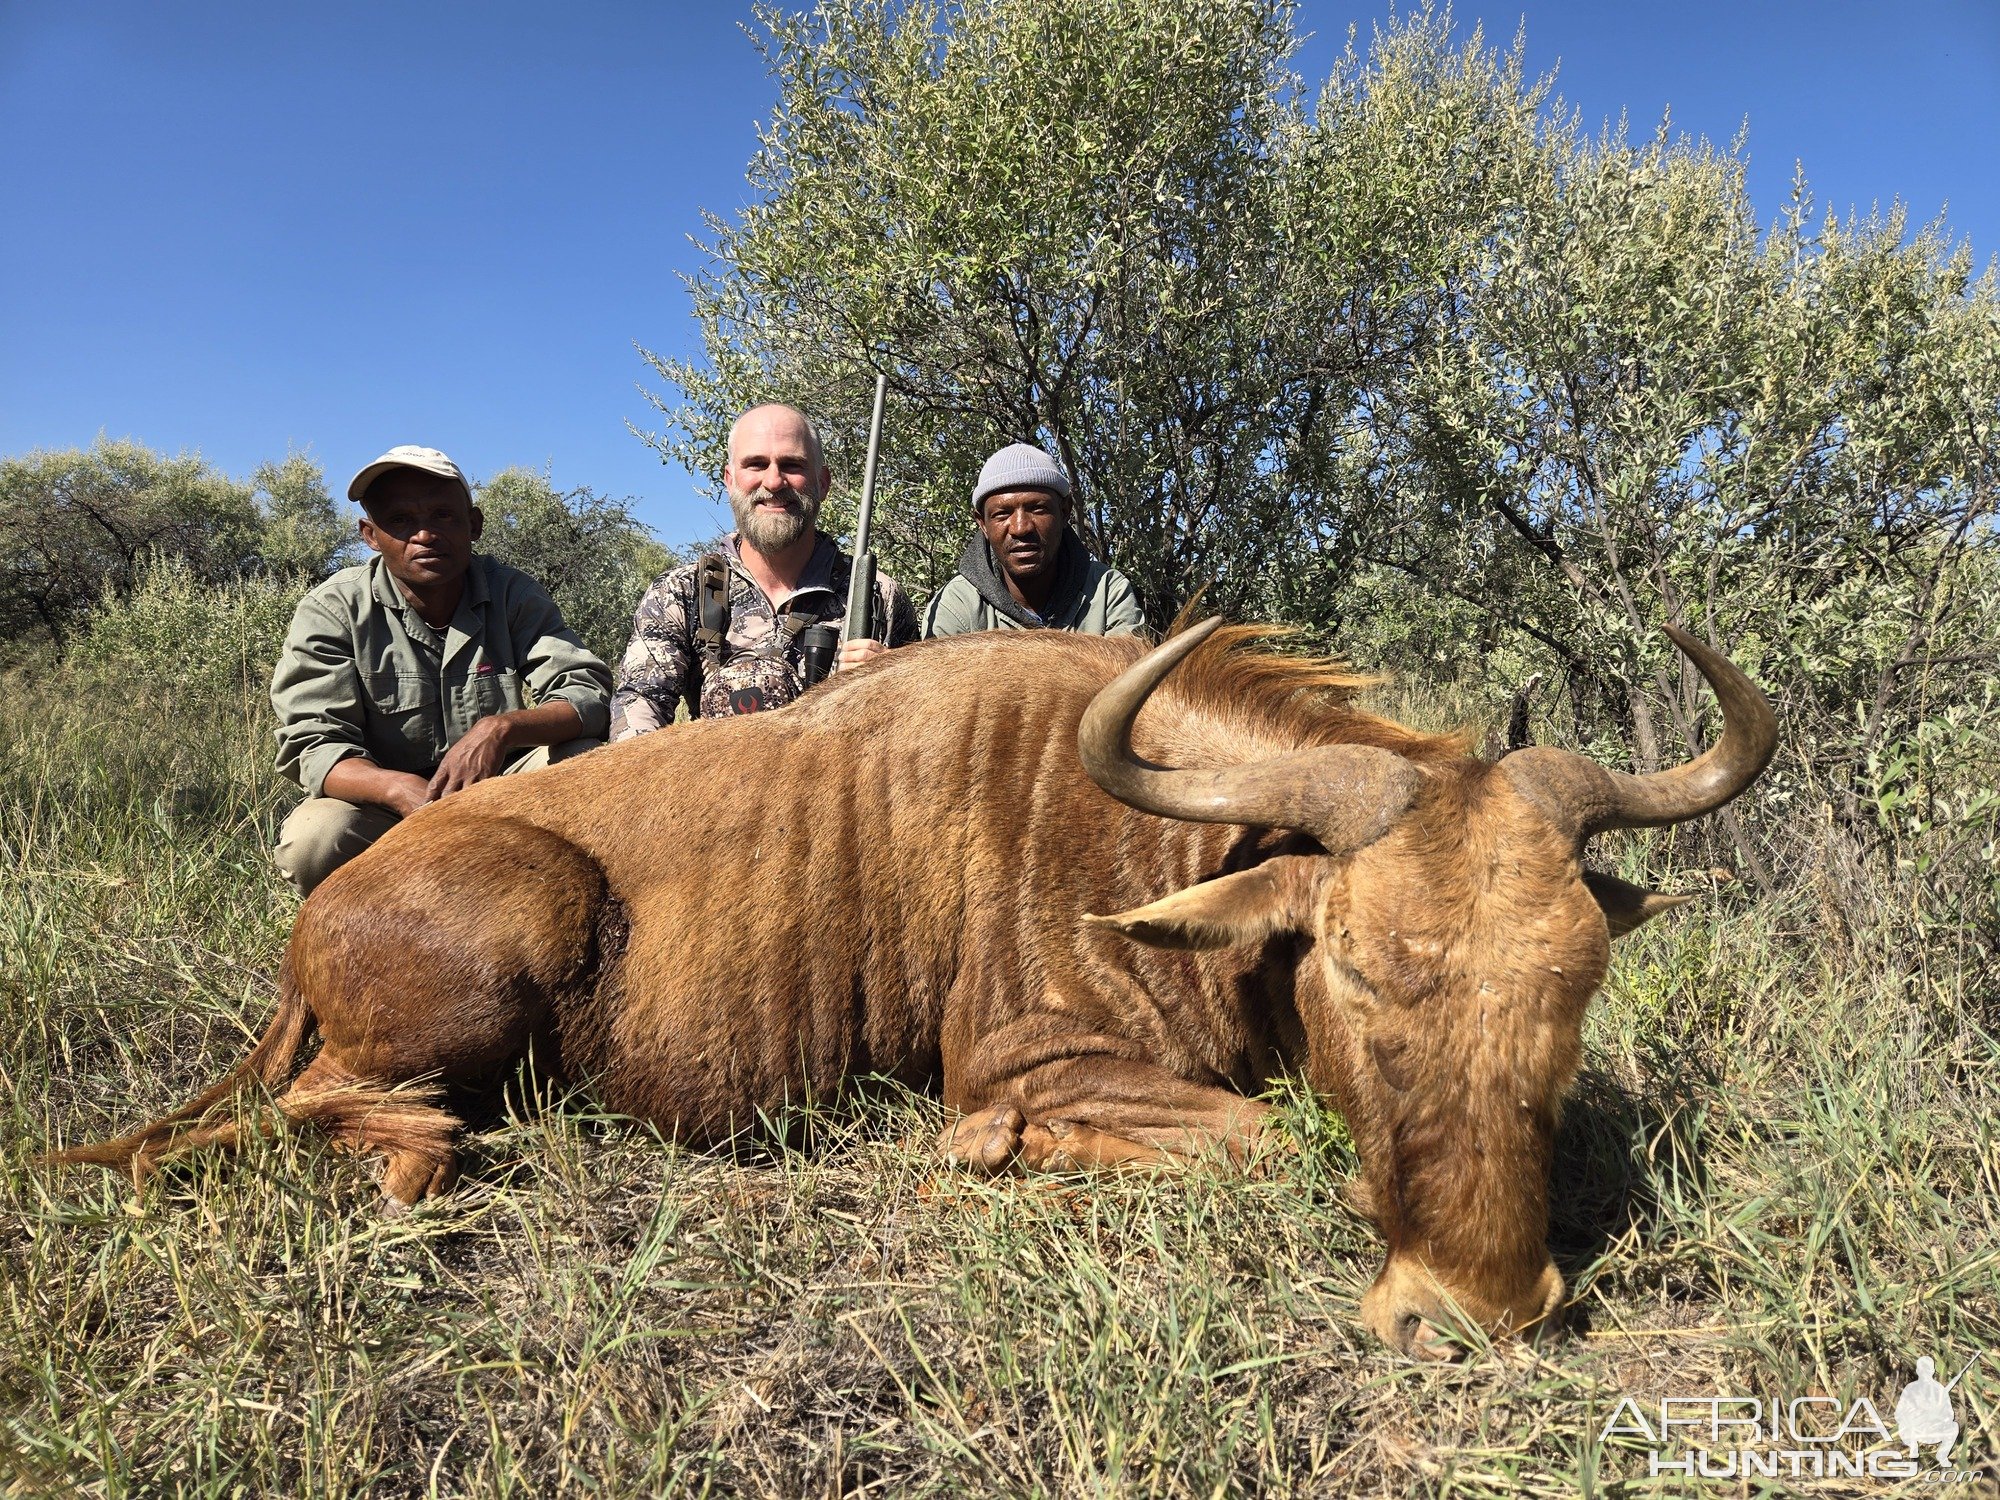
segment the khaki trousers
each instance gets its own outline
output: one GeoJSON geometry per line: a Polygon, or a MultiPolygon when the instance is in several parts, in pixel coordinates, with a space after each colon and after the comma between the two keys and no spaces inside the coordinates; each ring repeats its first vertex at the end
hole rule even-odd
{"type": "MultiPolygon", "coordinates": [[[[369,847],[400,819],[399,815],[379,805],[351,803],[338,798],[316,797],[306,799],[286,818],[273,851],[274,864],[302,896],[310,893],[328,874],[369,847]]],[[[578,738],[555,746],[536,747],[508,765],[501,775],[534,771],[602,745],[601,739],[578,738]]]]}

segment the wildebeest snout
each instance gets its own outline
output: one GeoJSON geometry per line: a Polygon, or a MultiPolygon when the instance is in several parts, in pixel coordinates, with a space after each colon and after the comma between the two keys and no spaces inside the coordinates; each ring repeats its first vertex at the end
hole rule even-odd
{"type": "Polygon", "coordinates": [[[1566,1295],[1565,1283],[1551,1261],[1546,1263],[1518,1295],[1492,1299],[1469,1287],[1451,1287],[1423,1265],[1403,1256],[1393,1256],[1361,1300],[1362,1322],[1386,1343],[1410,1357],[1427,1361],[1460,1358],[1466,1347],[1463,1336],[1475,1327],[1489,1338],[1521,1333],[1538,1338],[1554,1333],[1566,1295]]]}

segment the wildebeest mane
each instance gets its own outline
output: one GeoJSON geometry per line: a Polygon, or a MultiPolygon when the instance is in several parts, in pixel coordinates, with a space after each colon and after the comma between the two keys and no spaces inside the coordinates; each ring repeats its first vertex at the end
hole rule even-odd
{"type": "MultiPolygon", "coordinates": [[[[1456,763],[1471,753],[1472,739],[1467,731],[1431,735],[1357,708],[1359,695],[1384,681],[1327,656],[1272,648],[1298,634],[1284,626],[1232,625],[1219,629],[1173,672],[1139,718],[1138,738],[1158,739],[1157,750],[1187,764],[1233,763],[1310,746],[1352,744],[1380,747],[1428,767],[1456,763]]],[[[946,674],[940,681],[956,678],[932,654],[1002,650],[1012,671],[1027,679],[1066,678],[1081,702],[1149,650],[1149,643],[1133,637],[1097,638],[1056,631],[997,631],[921,643],[881,659],[875,670],[946,674]]],[[[802,708],[837,712],[840,698],[867,682],[872,673],[831,676],[800,700],[802,708]]],[[[1011,674],[996,672],[998,658],[988,656],[976,678],[984,690],[1007,692],[1011,674]]]]}
{"type": "MultiPolygon", "coordinates": [[[[1163,686],[1159,698],[1207,713],[1239,717],[1245,725],[1282,724],[1295,745],[1359,744],[1385,749],[1421,764],[1453,763],[1470,753],[1471,739],[1466,731],[1431,735],[1355,707],[1359,695],[1385,679],[1355,671],[1343,661],[1320,655],[1270,649],[1296,633],[1283,627],[1231,625],[1222,627],[1178,668],[1163,686]]],[[[1134,660],[1144,649],[1135,641],[1127,650],[1134,660]]]]}

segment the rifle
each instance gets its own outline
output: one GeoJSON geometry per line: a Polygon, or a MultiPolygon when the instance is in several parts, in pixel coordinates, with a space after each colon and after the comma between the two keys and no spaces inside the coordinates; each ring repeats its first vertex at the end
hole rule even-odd
{"type": "Polygon", "coordinates": [[[875,386],[865,469],[859,505],[852,570],[843,636],[844,640],[856,640],[873,634],[873,608],[877,571],[876,560],[869,546],[877,462],[886,394],[886,374],[878,373],[875,386]]]}

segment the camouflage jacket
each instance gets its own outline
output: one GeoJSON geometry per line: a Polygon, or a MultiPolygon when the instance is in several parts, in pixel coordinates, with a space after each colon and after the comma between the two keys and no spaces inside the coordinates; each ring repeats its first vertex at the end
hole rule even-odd
{"type": "MultiPolygon", "coordinates": [[[[614,741],[673,723],[677,704],[685,701],[692,717],[710,717],[782,707],[803,691],[803,628],[820,622],[842,623],[853,561],[823,532],[782,616],[741,564],[737,536],[731,533],[717,549],[728,564],[729,622],[718,671],[713,673],[698,639],[697,561],[674,568],[655,581],[637,607],[632,638],[623,657],[612,702],[610,736],[614,741]]],[[[916,613],[907,593],[888,575],[878,575],[872,633],[893,648],[918,637],[916,613]]]]}

